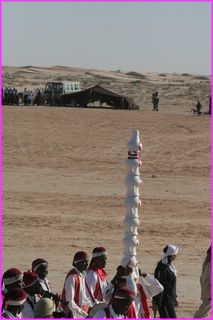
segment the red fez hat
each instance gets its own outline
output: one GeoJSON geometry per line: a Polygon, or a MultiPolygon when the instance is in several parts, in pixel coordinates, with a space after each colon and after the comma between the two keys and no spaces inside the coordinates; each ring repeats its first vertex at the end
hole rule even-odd
{"type": "Polygon", "coordinates": [[[116,299],[122,299],[120,300],[124,299],[131,300],[133,301],[135,297],[135,293],[131,290],[125,287],[117,290],[116,291],[113,298],[116,299]]]}
{"type": "Polygon", "coordinates": [[[92,254],[92,258],[94,258],[102,256],[107,256],[107,253],[105,248],[103,247],[96,247],[95,249],[94,247],[92,254]]]}
{"type": "Polygon", "coordinates": [[[74,256],[73,260],[73,264],[75,264],[84,260],[89,260],[89,256],[86,252],[82,251],[78,251],[74,256]]]}
{"type": "Polygon", "coordinates": [[[17,306],[21,305],[25,302],[27,298],[27,294],[23,289],[19,288],[13,288],[15,289],[8,290],[5,296],[5,299],[7,303],[7,305],[13,306],[17,306]]]}
{"type": "Polygon", "coordinates": [[[47,266],[48,264],[48,263],[45,259],[39,258],[37,259],[32,262],[32,271],[34,272],[42,265],[43,265],[47,266]]]}
{"type": "Polygon", "coordinates": [[[33,286],[39,279],[36,273],[32,272],[24,272],[23,279],[24,284],[24,288],[27,288],[33,286]]]}
{"type": "Polygon", "coordinates": [[[23,279],[23,274],[19,269],[15,268],[12,268],[8,269],[8,270],[4,272],[3,277],[3,281],[5,285],[13,284],[14,283],[23,279]]]}

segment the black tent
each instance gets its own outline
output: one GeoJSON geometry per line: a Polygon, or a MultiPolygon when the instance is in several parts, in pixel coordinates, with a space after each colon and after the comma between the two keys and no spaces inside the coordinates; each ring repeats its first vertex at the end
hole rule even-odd
{"type": "Polygon", "coordinates": [[[94,103],[94,102],[98,101],[100,102],[100,106],[104,103],[105,103],[110,106],[117,109],[139,109],[139,108],[131,98],[125,96],[119,95],[115,93],[105,89],[102,87],[98,85],[97,85],[81,91],[68,94],[64,94],[62,97],[62,105],[67,106],[73,106],[88,107],[88,104],[94,103]]]}

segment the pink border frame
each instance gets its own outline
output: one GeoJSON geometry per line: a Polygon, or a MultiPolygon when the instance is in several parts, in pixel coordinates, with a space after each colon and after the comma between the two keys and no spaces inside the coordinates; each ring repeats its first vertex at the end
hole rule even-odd
{"type": "MultiPolygon", "coordinates": [[[[24,0],[0,0],[0,17],[2,23],[2,3],[7,2],[207,2],[211,3],[211,55],[212,57],[213,47],[212,36],[213,24],[212,20],[213,14],[213,9],[212,0],[179,0],[175,1],[167,0],[146,0],[148,1],[140,0],[132,0],[134,1],[128,0],[82,0],[78,1],[66,0],[59,1],[61,0],[30,0],[32,1],[24,0]]],[[[0,245],[2,249],[2,124],[2,102],[0,96],[0,108],[1,106],[0,115],[0,206],[1,210],[0,215],[0,245]]],[[[0,33],[0,65],[1,69],[0,80],[0,86],[2,89],[2,40],[1,42],[2,37],[2,33],[0,33]]],[[[212,88],[213,82],[212,73],[213,75],[213,65],[211,62],[211,93],[213,92],[212,88]]],[[[213,119],[211,115],[211,140],[213,140],[213,119]]],[[[0,250],[0,270],[2,276],[2,250],[0,250]]],[[[211,145],[211,163],[213,163],[213,149],[211,145]]],[[[213,168],[211,168],[211,187],[213,180],[213,168]]],[[[211,237],[212,239],[212,234],[213,228],[212,224],[211,222],[211,237]]],[[[213,196],[213,192],[211,188],[211,203],[213,196]]],[[[213,280],[213,270],[211,270],[211,277],[213,280]]],[[[2,31],[2,24],[0,25],[0,31],[2,31]]],[[[211,208],[211,221],[212,223],[212,212],[211,208]]],[[[177,318],[180,319],[187,319],[185,318],[177,318]]],[[[213,285],[212,287],[212,293],[213,291],[213,285]]]]}

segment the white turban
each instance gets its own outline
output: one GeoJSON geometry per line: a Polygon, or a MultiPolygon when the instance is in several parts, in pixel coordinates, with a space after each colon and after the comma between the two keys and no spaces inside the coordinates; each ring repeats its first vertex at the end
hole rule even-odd
{"type": "Polygon", "coordinates": [[[169,244],[167,247],[167,249],[164,256],[163,257],[162,262],[165,264],[169,263],[168,262],[168,256],[177,255],[178,251],[178,247],[174,246],[176,245],[169,244]]]}

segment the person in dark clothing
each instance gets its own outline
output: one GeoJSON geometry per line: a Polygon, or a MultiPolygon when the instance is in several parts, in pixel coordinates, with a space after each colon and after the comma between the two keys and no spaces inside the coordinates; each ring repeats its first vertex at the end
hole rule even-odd
{"type": "Polygon", "coordinates": [[[153,92],[152,99],[153,107],[152,111],[158,111],[159,97],[159,92],[158,91],[154,93],[153,92]]]}
{"type": "Polygon", "coordinates": [[[179,249],[175,246],[170,244],[163,249],[164,255],[162,259],[158,263],[154,275],[156,279],[158,279],[164,288],[163,292],[156,296],[152,299],[154,315],[156,315],[157,311],[159,312],[160,318],[177,318],[176,314],[175,307],[179,305],[176,299],[177,295],[176,294],[176,269],[172,263],[175,259],[179,249]]]}
{"type": "Polygon", "coordinates": [[[201,101],[197,100],[197,106],[196,104],[197,113],[198,117],[201,113],[201,107],[202,107],[200,102],[201,101]]]}

